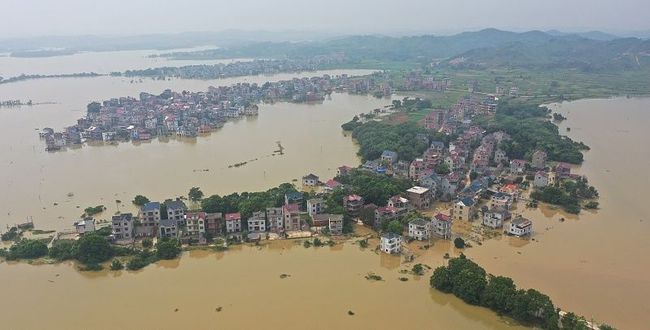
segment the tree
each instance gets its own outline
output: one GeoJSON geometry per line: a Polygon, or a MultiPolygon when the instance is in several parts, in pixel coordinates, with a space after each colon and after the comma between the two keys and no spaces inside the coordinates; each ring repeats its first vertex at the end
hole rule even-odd
{"type": "Polygon", "coordinates": [[[156,255],[161,259],[166,259],[168,260],[176,258],[180,254],[181,250],[179,246],[179,242],[175,239],[164,239],[156,245],[156,255]]]}
{"type": "Polygon", "coordinates": [[[578,316],[572,312],[569,312],[562,317],[560,321],[563,329],[570,330],[588,330],[589,328],[586,321],[583,317],[578,316]]]}
{"type": "Polygon", "coordinates": [[[147,203],[151,202],[150,201],[148,198],[142,195],[136,195],[133,201],[131,202],[135,205],[140,207],[147,203]]]}
{"type": "Polygon", "coordinates": [[[507,277],[489,275],[488,283],[481,298],[481,303],[485,306],[500,313],[509,313],[511,309],[511,304],[516,292],[516,287],[512,279],[507,277]]]}
{"type": "Polygon", "coordinates": [[[30,259],[34,259],[46,256],[48,253],[48,249],[47,245],[43,242],[38,240],[27,239],[23,238],[11,246],[7,255],[7,260],[30,259]]]}
{"type": "Polygon", "coordinates": [[[419,264],[415,264],[412,268],[412,272],[417,275],[423,275],[425,270],[422,264],[418,263],[419,264]]]}
{"type": "Polygon", "coordinates": [[[79,239],[78,244],[78,255],[77,259],[84,264],[97,264],[109,260],[113,255],[113,250],[108,241],[103,237],[93,234],[86,234],[79,239]]]}
{"type": "Polygon", "coordinates": [[[450,273],[447,267],[442,266],[435,269],[430,279],[430,283],[431,287],[435,288],[443,292],[448,293],[452,292],[453,288],[453,285],[450,277],[450,273]]]}
{"type": "Polygon", "coordinates": [[[542,325],[544,327],[550,329],[558,329],[558,316],[554,306],[549,297],[532,288],[527,290],[518,290],[513,301],[512,316],[516,319],[523,322],[542,325]]]}
{"type": "Polygon", "coordinates": [[[475,171],[471,171],[470,173],[470,177],[469,175],[471,181],[477,180],[475,179],[478,177],[478,173],[475,171]]]}
{"type": "Polygon", "coordinates": [[[114,259],[111,264],[110,269],[114,271],[120,270],[124,268],[124,266],[120,260],[116,259],[114,259]]]}
{"type": "Polygon", "coordinates": [[[461,249],[465,248],[465,242],[461,237],[457,237],[454,241],[454,246],[459,249],[461,249]]]}
{"type": "Polygon", "coordinates": [[[191,201],[196,202],[200,201],[203,198],[204,194],[200,189],[199,187],[192,187],[189,191],[188,196],[191,201]]]}
{"type": "Polygon", "coordinates": [[[397,220],[393,220],[389,222],[387,231],[395,234],[400,235],[401,235],[403,230],[403,227],[401,223],[397,220]]]}
{"type": "Polygon", "coordinates": [[[99,113],[101,108],[101,104],[97,102],[92,102],[87,105],[87,110],[88,114],[95,113],[99,113]]]}
{"type": "Polygon", "coordinates": [[[446,162],[442,162],[436,167],[435,172],[438,174],[445,175],[450,173],[450,171],[449,167],[446,162]]]}
{"type": "Polygon", "coordinates": [[[72,240],[56,240],[52,245],[52,246],[49,250],[49,257],[60,261],[76,259],[78,251],[78,245],[76,241],[72,240]]]}
{"type": "Polygon", "coordinates": [[[145,238],[144,240],[143,238],[142,244],[143,248],[151,248],[153,245],[153,241],[149,238],[145,238]]]}
{"type": "Polygon", "coordinates": [[[480,298],[484,290],[487,285],[486,274],[485,270],[472,261],[461,255],[461,257],[449,260],[449,266],[450,275],[453,287],[452,292],[458,297],[467,303],[476,305],[480,303],[480,298]]]}

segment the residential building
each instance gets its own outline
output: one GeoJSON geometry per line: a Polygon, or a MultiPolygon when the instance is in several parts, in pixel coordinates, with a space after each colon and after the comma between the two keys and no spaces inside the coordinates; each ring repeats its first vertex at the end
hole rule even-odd
{"type": "Polygon", "coordinates": [[[226,233],[238,233],[242,231],[241,216],[242,215],[239,212],[235,213],[229,213],[225,214],[226,233]]]}
{"type": "Polygon", "coordinates": [[[160,203],[156,202],[149,202],[142,206],[139,213],[139,217],[141,225],[137,232],[139,236],[152,236],[156,234],[156,227],[159,223],[161,219],[160,208],[160,203]]]}
{"type": "Polygon", "coordinates": [[[494,161],[496,164],[500,164],[509,160],[505,151],[501,149],[497,149],[494,154],[494,161]]]}
{"type": "Polygon", "coordinates": [[[436,152],[440,154],[441,154],[444,152],[445,148],[445,146],[443,142],[439,141],[432,141],[430,145],[430,148],[434,150],[436,152]]]}
{"type": "Polygon", "coordinates": [[[380,244],[380,248],[382,252],[390,254],[397,254],[401,252],[401,248],[402,238],[401,236],[393,233],[385,233],[381,235],[380,244]]]}
{"type": "Polygon", "coordinates": [[[284,231],[298,231],[302,230],[302,222],[300,216],[299,204],[293,203],[291,204],[287,204],[283,205],[282,210],[284,221],[284,231]]]}
{"type": "Polygon", "coordinates": [[[349,195],[344,197],[343,201],[343,205],[350,214],[350,215],[354,216],[358,215],[359,210],[363,207],[364,201],[362,197],[357,195],[352,194],[354,195],[349,195]]]}
{"type": "Polygon", "coordinates": [[[314,198],[316,199],[309,199],[307,202],[307,210],[309,215],[313,217],[315,214],[319,214],[323,212],[324,212],[325,206],[325,202],[323,199],[319,198],[314,198]]]}
{"type": "Polygon", "coordinates": [[[84,219],[74,223],[75,229],[78,234],[81,235],[95,231],[95,219],[91,218],[86,218],[84,219]]]}
{"type": "Polygon", "coordinates": [[[463,198],[454,204],[453,212],[452,215],[454,220],[462,220],[467,221],[471,220],[474,215],[475,211],[474,206],[475,208],[475,203],[473,199],[469,198],[463,198]]]}
{"type": "Polygon", "coordinates": [[[112,234],[115,240],[132,240],[133,238],[134,227],[133,224],[133,218],[131,213],[124,213],[117,215],[113,216],[111,224],[112,228],[112,234]]]}
{"type": "Polygon", "coordinates": [[[409,204],[409,200],[401,196],[397,195],[396,196],[392,196],[387,202],[387,206],[396,208],[397,209],[403,209],[408,208],[409,204]]]}
{"type": "Polygon", "coordinates": [[[302,185],[308,187],[313,187],[318,185],[319,181],[319,177],[313,174],[309,174],[307,175],[302,177],[302,185]]]}
{"type": "Polygon", "coordinates": [[[451,217],[440,213],[439,213],[432,217],[430,228],[430,233],[434,236],[444,239],[451,239],[451,233],[452,221],[451,217]]]}
{"type": "Polygon", "coordinates": [[[407,197],[409,201],[416,209],[421,210],[429,208],[432,200],[431,190],[427,188],[415,186],[406,191],[407,197]]]}
{"type": "Polygon", "coordinates": [[[547,159],[547,153],[542,150],[536,150],[532,155],[532,160],[531,164],[533,168],[538,170],[543,169],[545,168],[547,159]]]}
{"type": "Polygon", "coordinates": [[[565,163],[559,163],[555,166],[555,170],[556,178],[559,179],[563,179],[567,178],[571,176],[571,167],[569,164],[565,163]]]}
{"type": "Polygon", "coordinates": [[[416,240],[425,240],[429,239],[429,224],[425,220],[421,219],[416,219],[409,222],[408,229],[408,236],[416,240]]]}
{"type": "Polygon", "coordinates": [[[437,131],[441,128],[444,123],[445,119],[445,111],[443,110],[432,110],[424,119],[424,124],[426,129],[437,131]]]}
{"type": "Polygon", "coordinates": [[[499,192],[498,192],[491,197],[490,202],[490,208],[496,208],[500,207],[505,209],[508,210],[510,209],[513,203],[513,197],[505,193],[499,192]]]}
{"type": "Polygon", "coordinates": [[[185,235],[194,238],[201,238],[205,236],[206,230],[206,212],[187,212],[185,215],[185,235]]]}
{"type": "Polygon", "coordinates": [[[527,163],[525,160],[515,159],[510,161],[510,169],[511,173],[516,174],[521,174],[525,172],[527,163]]]}
{"type": "Polygon", "coordinates": [[[210,234],[214,237],[219,235],[223,233],[223,227],[224,221],[222,213],[205,213],[205,231],[210,234]]]}
{"type": "Polygon", "coordinates": [[[508,233],[512,235],[519,236],[523,236],[532,234],[532,222],[529,220],[522,217],[517,218],[512,220],[508,229],[508,233]]]}
{"type": "Polygon", "coordinates": [[[247,226],[249,232],[257,232],[257,233],[266,231],[266,217],[264,212],[254,212],[251,218],[250,217],[247,221],[248,228],[247,226]]]}
{"type": "Polygon", "coordinates": [[[344,219],[343,215],[337,214],[332,214],[331,216],[330,214],[328,225],[329,231],[331,235],[341,235],[343,232],[344,219]]]}
{"type": "Polygon", "coordinates": [[[411,162],[409,169],[409,177],[413,180],[417,181],[423,176],[424,172],[427,168],[426,169],[426,164],[422,158],[417,158],[411,162]]]}
{"type": "Polygon", "coordinates": [[[284,221],[283,208],[279,207],[277,208],[267,208],[266,211],[267,220],[269,221],[270,231],[277,233],[280,233],[284,231],[284,221]]]}
{"type": "Polygon", "coordinates": [[[483,211],[483,216],[482,225],[495,229],[503,227],[503,222],[511,218],[511,215],[509,211],[503,208],[493,208],[484,212],[483,211]]]}
{"type": "Polygon", "coordinates": [[[303,194],[299,192],[289,192],[285,194],[285,204],[291,204],[295,203],[297,204],[301,204],[303,200],[303,194]]]}
{"type": "Polygon", "coordinates": [[[158,227],[158,237],[161,238],[178,238],[179,236],[178,223],[176,220],[172,219],[161,219],[159,224],[158,227]]]}
{"type": "Polygon", "coordinates": [[[347,166],[343,165],[345,166],[338,167],[337,170],[337,176],[344,176],[349,174],[349,173],[352,169],[351,167],[347,166]]]}
{"type": "Polygon", "coordinates": [[[389,150],[384,150],[380,158],[383,163],[392,164],[398,161],[398,155],[396,152],[389,150]]]}
{"type": "Polygon", "coordinates": [[[545,187],[550,184],[549,183],[549,175],[544,171],[537,171],[534,178],[533,185],[535,187],[542,188],[540,187],[545,187]]]}
{"type": "Polygon", "coordinates": [[[387,206],[385,207],[379,207],[375,209],[375,220],[376,228],[379,228],[382,222],[396,218],[402,213],[399,209],[393,207],[387,206]]]}
{"type": "Polygon", "coordinates": [[[165,201],[165,205],[167,210],[167,219],[176,221],[180,227],[181,226],[185,225],[185,212],[187,208],[184,202],[179,199],[175,200],[169,200],[165,201]]]}

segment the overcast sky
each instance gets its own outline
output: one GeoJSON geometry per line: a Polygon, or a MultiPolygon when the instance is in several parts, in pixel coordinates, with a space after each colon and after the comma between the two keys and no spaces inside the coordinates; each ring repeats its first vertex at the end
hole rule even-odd
{"type": "Polygon", "coordinates": [[[650,30],[650,0],[644,0],[322,0],[316,1],[304,0],[49,0],[0,0],[0,37],[94,34],[137,34],[200,31],[217,31],[231,29],[279,31],[288,30],[304,30],[343,33],[347,34],[401,32],[450,32],[492,27],[511,30],[554,29],[577,31],[596,29],[613,32],[640,30],[650,30]]]}

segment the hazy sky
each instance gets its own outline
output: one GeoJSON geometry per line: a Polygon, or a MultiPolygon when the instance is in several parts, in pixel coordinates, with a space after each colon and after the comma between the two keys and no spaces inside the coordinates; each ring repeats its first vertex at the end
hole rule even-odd
{"type": "Polygon", "coordinates": [[[402,32],[408,31],[429,32],[458,31],[488,27],[514,30],[543,29],[581,30],[596,29],[611,31],[650,30],[650,0],[399,0],[236,0],[232,1],[214,0],[0,0],[0,38],[22,36],[88,34],[135,34],[198,31],[218,31],[228,29],[261,30],[279,31],[284,30],[305,30],[343,33],[402,32]]]}

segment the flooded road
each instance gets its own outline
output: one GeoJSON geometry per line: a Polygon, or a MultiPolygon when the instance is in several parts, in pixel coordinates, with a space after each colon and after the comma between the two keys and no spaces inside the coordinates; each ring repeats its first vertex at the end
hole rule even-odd
{"type": "Polygon", "coordinates": [[[650,149],[647,145],[650,140],[650,131],[646,128],[650,120],[650,98],[629,99],[618,98],[603,100],[583,100],[554,106],[553,109],[569,118],[560,125],[561,134],[567,134],[575,140],[584,142],[592,148],[585,155],[585,163],[574,171],[585,175],[600,192],[600,211],[583,210],[578,217],[547,208],[525,211],[524,215],[534,221],[534,242],[505,237],[485,242],[481,247],[470,249],[467,253],[489,272],[511,276],[519,286],[535,288],[550,295],[558,307],[613,324],[621,329],[643,329],[650,323],[650,278],[647,273],[650,268],[650,210],[647,206],[647,190],[650,185],[650,149]]]}

